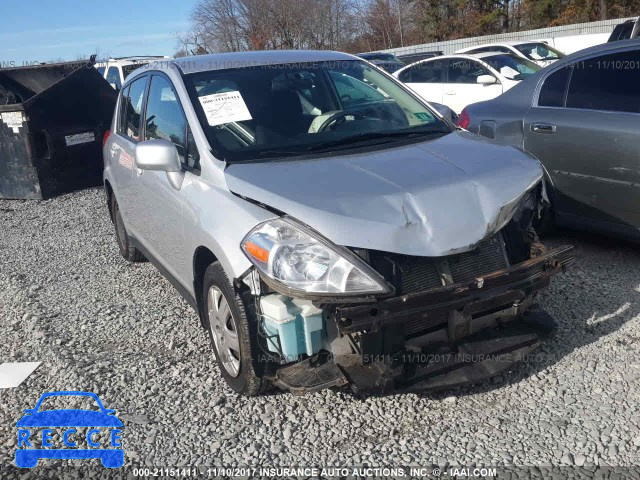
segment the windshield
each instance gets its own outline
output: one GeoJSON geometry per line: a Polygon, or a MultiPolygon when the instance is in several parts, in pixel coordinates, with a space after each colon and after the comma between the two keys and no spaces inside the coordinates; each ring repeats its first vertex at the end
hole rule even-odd
{"type": "Polygon", "coordinates": [[[557,60],[566,57],[563,53],[544,43],[540,42],[533,42],[524,44],[514,45],[514,47],[529,59],[535,61],[557,60]]]}
{"type": "Polygon", "coordinates": [[[230,162],[274,157],[298,156],[320,151],[332,151],[399,141],[409,138],[422,138],[449,133],[452,129],[426,106],[391,78],[360,60],[257,66],[227,70],[217,70],[187,75],[185,80],[198,116],[216,157],[230,162]]]}
{"type": "Polygon", "coordinates": [[[404,64],[398,57],[393,54],[389,53],[368,53],[364,54],[357,55],[364,59],[371,61],[373,60],[386,61],[404,64]]]}
{"type": "Polygon", "coordinates": [[[541,67],[533,62],[510,54],[498,54],[486,57],[481,60],[490,65],[495,70],[499,72],[505,78],[513,80],[522,80],[526,77],[538,71],[541,67]]]}
{"type": "Polygon", "coordinates": [[[404,63],[393,62],[389,61],[384,61],[374,60],[370,62],[372,63],[378,67],[381,68],[389,73],[393,73],[398,70],[404,67],[404,63]]]}
{"type": "Polygon", "coordinates": [[[148,65],[148,62],[138,62],[131,64],[122,66],[123,76],[125,81],[129,74],[130,74],[134,71],[143,66],[148,65]]]}

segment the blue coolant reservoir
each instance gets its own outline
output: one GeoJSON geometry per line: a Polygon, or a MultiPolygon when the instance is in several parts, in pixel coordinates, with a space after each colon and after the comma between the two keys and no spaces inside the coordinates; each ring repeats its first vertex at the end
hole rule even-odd
{"type": "Polygon", "coordinates": [[[320,350],[322,342],[323,327],[324,327],[322,310],[314,306],[311,301],[290,298],[279,294],[270,294],[260,299],[264,329],[268,335],[267,344],[270,351],[284,355],[287,361],[295,361],[302,354],[312,355],[320,350]]]}

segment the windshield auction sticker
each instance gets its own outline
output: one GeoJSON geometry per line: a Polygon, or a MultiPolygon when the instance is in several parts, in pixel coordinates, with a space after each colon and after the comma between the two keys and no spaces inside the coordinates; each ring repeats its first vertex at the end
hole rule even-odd
{"type": "Polygon", "coordinates": [[[208,123],[211,127],[227,123],[251,120],[252,117],[239,91],[228,92],[213,94],[199,97],[200,102],[206,115],[208,123]]]}

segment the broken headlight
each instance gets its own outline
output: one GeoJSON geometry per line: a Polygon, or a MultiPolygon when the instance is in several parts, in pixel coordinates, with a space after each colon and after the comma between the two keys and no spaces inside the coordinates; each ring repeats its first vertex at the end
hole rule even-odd
{"type": "Polygon", "coordinates": [[[316,232],[290,218],[280,218],[261,223],[251,230],[241,243],[241,248],[248,258],[265,277],[286,288],[282,293],[298,292],[302,294],[325,295],[360,295],[389,293],[390,289],[382,277],[358,257],[347,249],[334,245],[316,232]]]}

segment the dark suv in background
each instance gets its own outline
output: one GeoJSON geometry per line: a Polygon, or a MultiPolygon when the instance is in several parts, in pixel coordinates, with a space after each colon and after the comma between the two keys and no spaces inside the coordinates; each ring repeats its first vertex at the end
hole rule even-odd
{"type": "Polygon", "coordinates": [[[611,42],[629,39],[637,38],[640,30],[640,16],[634,20],[633,19],[629,20],[617,25],[614,29],[607,42],[611,42]]]}

